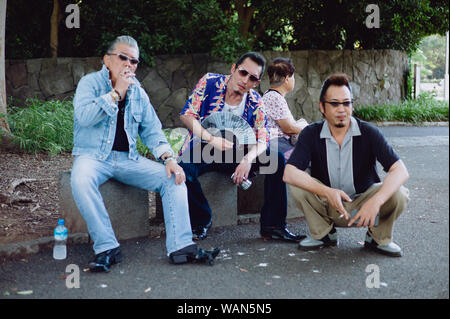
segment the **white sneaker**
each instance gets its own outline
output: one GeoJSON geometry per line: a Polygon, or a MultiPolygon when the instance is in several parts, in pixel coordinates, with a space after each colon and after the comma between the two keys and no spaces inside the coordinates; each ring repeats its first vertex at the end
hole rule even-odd
{"type": "Polygon", "coordinates": [[[364,246],[365,247],[372,250],[385,255],[393,257],[401,257],[402,255],[402,251],[400,247],[398,245],[393,242],[391,242],[387,245],[378,245],[372,237],[367,233],[366,232],[366,236],[364,246]]]}
{"type": "Polygon", "coordinates": [[[318,249],[324,247],[328,247],[332,246],[333,247],[338,245],[338,238],[336,229],[333,226],[333,229],[326,235],[321,239],[319,240],[313,238],[309,236],[301,241],[300,242],[298,248],[302,250],[313,250],[318,249]]]}

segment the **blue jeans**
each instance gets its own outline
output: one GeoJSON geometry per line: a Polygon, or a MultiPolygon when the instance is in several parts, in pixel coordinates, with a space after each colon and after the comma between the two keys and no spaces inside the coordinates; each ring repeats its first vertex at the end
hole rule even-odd
{"type": "MultiPolygon", "coordinates": [[[[267,150],[266,155],[276,166],[275,172],[265,175],[264,190],[264,203],[260,213],[260,224],[261,230],[269,230],[275,228],[283,228],[286,226],[287,206],[287,197],[286,184],[282,181],[285,165],[285,160],[282,152],[267,150]]],[[[239,164],[235,162],[233,163],[214,163],[216,162],[208,163],[202,162],[196,164],[191,155],[190,159],[187,155],[179,164],[184,169],[186,176],[186,183],[188,191],[189,209],[190,217],[193,229],[204,227],[212,220],[212,211],[201,187],[198,177],[207,172],[212,171],[220,171],[231,175],[239,164]]],[[[257,170],[264,166],[268,166],[268,163],[259,161],[259,156],[252,165],[249,176],[251,178],[257,170]]]]}
{"type": "Polygon", "coordinates": [[[77,156],[74,161],[71,176],[71,184],[73,197],[79,209],[87,224],[89,233],[94,243],[93,247],[96,254],[115,248],[119,246],[112,227],[108,213],[104,205],[102,197],[99,191],[99,186],[111,178],[126,184],[150,191],[159,192],[162,198],[166,233],[166,244],[167,254],[193,244],[188,208],[187,189],[184,183],[177,185],[175,181],[175,175],[168,179],[164,165],[150,160],[141,156],[136,161],[128,158],[128,152],[122,152],[112,151],[106,160],[100,160],[84,155],[77,156]]]}

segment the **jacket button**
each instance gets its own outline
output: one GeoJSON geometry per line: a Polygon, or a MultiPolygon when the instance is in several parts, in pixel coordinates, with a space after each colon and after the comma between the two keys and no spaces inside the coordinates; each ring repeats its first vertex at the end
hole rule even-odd
{"type": "Polygon", "coordinates": [[[112,142],[109,140],[106,142],[109,144],[112,142]]]}

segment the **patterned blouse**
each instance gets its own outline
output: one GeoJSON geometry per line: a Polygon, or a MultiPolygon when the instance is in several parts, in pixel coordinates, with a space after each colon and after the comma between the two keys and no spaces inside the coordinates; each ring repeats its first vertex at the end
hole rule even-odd
{"type": "MultiPolygon", "coordinates": [[[[187,101],[180,114],[192,116],[201,122],[205,118],[214,112],[219,112],[223,110],[225,103],[225,94],[230,75],[227,76],[219,74],[207,73],[199,81],[187,101]]],[[[270,136],[267,127],[266,129],[267,118],[262,109],[262,100],[259,94],[255,91],[251,89],[247,95],[244,111],[242,116],[254,130],[258,142],[269,145],[270,136]]],[[[180,155],[189,147],[193,146],[192,132],[189,133],[180,151],[180,155]]]]}
{"type": "Polygon", "coordinates": [[[290,110],[286,100],[281,94],[274,90],[269,90],[264,94],[262,98],[263,102],[263,109],[267,116],[267,127],[270,132],[271,138],[284,137],[289,140],[290,135],[284,133],[281,128],[276,122],[278,120],[285,119],[289,119],[293,122],[296,122],[290,110]]]}

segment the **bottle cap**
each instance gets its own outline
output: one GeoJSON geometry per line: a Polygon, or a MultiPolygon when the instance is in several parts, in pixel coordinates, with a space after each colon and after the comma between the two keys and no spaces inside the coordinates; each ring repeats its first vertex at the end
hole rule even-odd
{"type": "Polygon", "coordinates": [[[64,225],[64,219],[58,219],[58,225],[64,225]]]}

